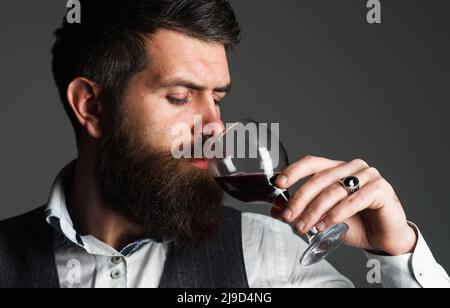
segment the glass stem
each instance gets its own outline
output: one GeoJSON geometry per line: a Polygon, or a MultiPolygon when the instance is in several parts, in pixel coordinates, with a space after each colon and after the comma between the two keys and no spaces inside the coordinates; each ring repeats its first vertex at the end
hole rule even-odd
{"type": "MultiPolygon", "coordinates": [[[[289,192],[286,190],[281,189],[277,189],[269,198],[269,203],[271,203],[279,207],[285,207],[289,199],[289,192]]],[[[319,232],[316,228],[317,227],[313,227],[311,230],[306,233],[309,242],[311,243],[319,232]]]]}
{"type": "Polygon", "coordinates": [[[311,243],[319,232],[318,231],[315,226],[311,230],[306,233],[306,235],[308,239],[309,242],[311,243]]]}

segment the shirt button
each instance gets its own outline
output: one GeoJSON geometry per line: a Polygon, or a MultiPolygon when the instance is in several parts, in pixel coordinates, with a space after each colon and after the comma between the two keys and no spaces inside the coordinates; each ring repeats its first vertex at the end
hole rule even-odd
{"type": "Polygon", "coordinates": [[[121,271],[119,269],[116,269],[112,270],[112,271],[110,275],[111,278],[115,280],[120,278],[121,276],[121,271]]]}
{"type": "Polygon", "coordinates": [[[116,265],[120,264],[122,261],[122,257],[118,256],[113,257],[111,258],[111,262],[116,265]]]}

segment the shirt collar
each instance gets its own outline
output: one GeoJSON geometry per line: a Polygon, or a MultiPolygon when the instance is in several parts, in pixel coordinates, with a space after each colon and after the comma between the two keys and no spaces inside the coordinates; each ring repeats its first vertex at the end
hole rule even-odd
{"type": "MultiPolygon", "coordinates": [[[[65,196],[66,189],[69,183],[68,182],[73,174],[75,165],[75,161],[72,161],[61,170],[54,181],[51,190],[48,203],[45,212],[47,222],[64,236],[58,238],[61,240],[67,239],[78,245],[83,246],[82,240],[73,227],[73,223],[66,206],[66,194],[65,196]]],[[[60,244],[63,242],[61,241],[56,244],[60,244]]]]}
{"type": "Polygon", "coordinates": [[[114,256],[118,255],[127,256],[131,255],[145,244],[152,241],[149,239],[145,239],[134,242],[124,248],[120,253],[116,251],[111,247],[90,235],[82,236],[75,231],[72,220],[67,209],[66,200],[66,193],[74,172],[76,160],[74,160],[62,169],[57,176],[52,186],[47,206],[45,212],[47,223],[57,230],[57,237],[54,245],[59,246],[69,241],[83,248],[90,254],[114,256]]]}

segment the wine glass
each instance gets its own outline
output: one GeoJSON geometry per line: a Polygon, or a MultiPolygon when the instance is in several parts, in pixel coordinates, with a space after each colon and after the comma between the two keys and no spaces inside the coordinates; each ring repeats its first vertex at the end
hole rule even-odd
{"type": "MultiPolygon", "coordinates": [[[[277,177],[289,164],[287,154],[276,133],[271,131],[266,124],[261,124],[251,119],[247,119],[228,126],[222,133],[215,137],[211,138],[214,150],[214,155],[210,155],[208,165],[209,172],[224,191],[236,199],[248,203],[269,203],[282,208],[286,206],[290,196],[288,191],[277,187],[274,184],[277,177]]],[[[314,228],[307,233],[309,245],[300,260],[301,267],[308,268],[313,266],[325,258],[343,242],[349,229],[347,224],[343,223],[334,226],[320,233],[314,228]]]]}

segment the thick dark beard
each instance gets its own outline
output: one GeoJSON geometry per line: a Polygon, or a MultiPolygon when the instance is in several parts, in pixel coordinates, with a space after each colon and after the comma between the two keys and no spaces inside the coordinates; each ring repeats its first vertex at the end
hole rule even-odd
{"type": "Polygon", "coordinates": [[[219,232],[222,219],[222,206],[223,192],[213,179],[206,171],[198,169],[191,165],[187,159],[174,159],[170,153],[158,153],[150,149],[134,136],[117,126],[111,132],[105,135],[101,143],[97,171],[101,188],[108,206],[118,214],[137,224],[142,227],[145,233],[144,237],[156,240],[173,240],[178,246],[190,246],[213,239],[219,232]]]}

